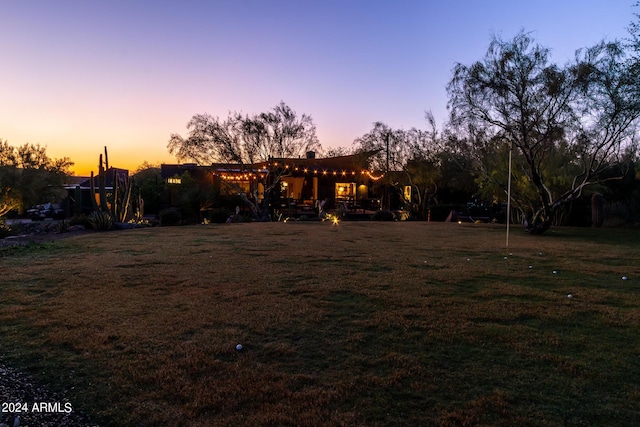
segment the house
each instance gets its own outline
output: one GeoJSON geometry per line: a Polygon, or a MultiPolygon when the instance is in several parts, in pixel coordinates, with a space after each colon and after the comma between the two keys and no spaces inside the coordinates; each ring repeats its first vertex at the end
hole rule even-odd
{"type": "Polygon", "coordinates": [[[376,152],[371,152],[327,158],[316,158],[315,152],[308,152],[305,158],[272,158],[268,161],[251,165],[216,163],[209,166],[167,164],[161,165],[161,175],[169,188],[168,203],[174,207],[177,200],[176,194],[182,181],[182,176],[186,172],[202,186],[207,186],[220,194],[227,190],[257,195],[259,202],[264,196],[264,185],[269,186],[277,176],[281,179],[271,194],[271,205],[276,208],[288,210],[292,214],[312,214],[317,202],[324,201],[326,209],[343,209],[349,211],[364,210],[378,210],[380,206],[380,185],[383,174],[368,169],[369,158],[376,152]]]}

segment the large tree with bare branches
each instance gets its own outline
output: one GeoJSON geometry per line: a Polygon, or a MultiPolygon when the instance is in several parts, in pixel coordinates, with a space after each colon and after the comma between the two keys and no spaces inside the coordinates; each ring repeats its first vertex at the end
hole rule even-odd
{"type": "Polygon", "coordinates": [[[635,126],[640,115],[640,100],[637,95],[639,77],[637,67],[630,66],[626,51],[619,42],[601,43],[591,48],[577,51],[575,61],[562,67],[550,62],[550,50],[539,45],[526,33],[520,33],[511,40],[493,39],[484,59],[469,65],[457,64],[448,87],[451,123],[472,132],[473,149],[484,150],[491,146],[502,145],[513,149],[514,164],[529,187],[528,200],[519,204],[523,209],[527,207],[527,231],[540,234],[549,228],[558,209],[580,197],[585,188],[602,180],[606,171],[619,165],[630,148],[635,126]]]}
{"type": "MultiPolygon", "coordinates": [[[[189,135],[185,138],[177,134],[172,134],[168,144],[168,150],[180,160],[192,160],[203,166],[215,163],[225,163],[232,164],[243,172],[250,174],[262,183],[264,194],[260,204],[257,187],[252,189],[253,194],[249,195],[237,188],[239,194],[251,209],[255,217],[262,220],[268,219],[270,197],[272,192],[280,183],[281,176],[287,171],[274,167],[263,169],[263,165],[273,158],[295,158],[303,156],[309,151],[320,150],[320,145],[316,135],[316,129],[311,116],[304,114],[299,116],[283,102],[279,102],[271,111],[252,115],[244,115],[238,112],[230,112],[225,120],[206,114],[195,114],[187,125],[189,135]]],[[[234,181],[225,181],[228,186],[237,187],[234,181]]]]}
{"type": "Polygon", "coordinates": [[[412,205],[412,200],[401,199],[405,207],[412,210],[414,215],[421,215],[425,213],[428,202],[437,192],[437,180],[440,174],[438,157],[441,152],[440,141],[433,114],[427,111],[425,118],[429,127],[425,130],[414,128],[408,130],[400,129],[393,129],[383,122],[374,122],[372,130],[353,141],[353,151],[358,152],[372,152],[376,153],[371,157],[371,168],[386,172],[385,185],[396,186],[398,194],[403,194],[402,187],[408,183],[412,187],[413,198],[417,200],[416,205],[412,205]],[[399,182],[388,179],[389,171],[402,172],[403,181],[399,182]]]}

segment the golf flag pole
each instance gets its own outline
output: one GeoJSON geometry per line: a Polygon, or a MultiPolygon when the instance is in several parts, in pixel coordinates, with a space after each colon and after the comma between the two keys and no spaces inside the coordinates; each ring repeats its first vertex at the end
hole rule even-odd
{"type": "Polygon", "coordinates": [[[506,223],[506,250],[507,256],[509,253],[509,242],[510,220],[510,212],[511,190],[511,178],[512,172],[511,174],[512,160],[512,143],[510,140],[509,145],[508,170],[507,202],[506,223]]]}

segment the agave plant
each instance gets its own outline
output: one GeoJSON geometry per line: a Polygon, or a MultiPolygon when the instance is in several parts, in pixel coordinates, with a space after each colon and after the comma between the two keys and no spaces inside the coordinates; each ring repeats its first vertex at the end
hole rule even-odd
{"type": "Polygon", "coordinates": [[[92,228],[97,231],[106,231],[111,229],[113,225],[113,220],[110,213],[105,211],[93,211],[89,217],[89,222],[92,228]]]}
{"type": "Polygon", "coordinates": [[[60,233],[64,233],[69,231],[69,222],[66,220],[60,220],[62,221],[58,222],[56,229],[56,232],[60,233]]]}

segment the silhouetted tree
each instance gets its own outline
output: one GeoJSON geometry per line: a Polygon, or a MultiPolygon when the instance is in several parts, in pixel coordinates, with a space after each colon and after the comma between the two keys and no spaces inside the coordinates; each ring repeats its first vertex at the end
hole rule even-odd
{"type": "Polygon", "coordinates": [[[58,201],[66,195],[63,185],[66,176],[70,174],[69,168],[74,164],[67,158],[53,159],[46,154],[46,148],[36,144],[26,144],[16,147],[9,145],[7,141],[0,140],[0,218],[11,211],[22,212],[34,204],[58,201]]]}
{"type": "MultiPolygon", "coordinates": [[[[138,167],[132,176],[136,187],[136,195],[139,195],[143,205],[142,209],[145,214],[158,214],[162,208],[164,189],[164,181],[161,177],[161,170],[160,165],[145,162],[138,167]]],[[[141,203],[138,200],[138,205],[141,203]]]]}
{"type": "Polygon", "coordinates": [[[439,165],[439,156],[441,152],[441,143],[433,115],[429,111],[425,116],[429,126],[427,130],[412,128],[408,130],[394,129],[382,122],[375,122],[371,131],[353,141],[354,152],[377,152],[371,158],[371,167],[376,170],[393,173],[396,178],[400,175],[396,172],[402,172],[403,179],[390,179],[386,176],[382,185],[390,185],[396,187],[396,194],[404,195],[403,188],[406,184],[412,188],[412,197],[415,201],[402,198],[403,205],[411,210],[418,216],[424,216],[429,201],[434,198],[438,188],[437,181],[440,174],[439,165]]]}
{"type": "Polygon", "coordinates": [[[269,204],[272,191],[279,186],[282,175],[288,173],[284,168],[272,167],[263,167],[273,158],[295,158],[303,156],[308,152],[320,149],[320,145],[316,135],[316,129],[311,116],[304,114],[299,116],[283,102],[279,102],[271,111],[250,116],[236,112],[230,113],[225,121],[207,114],[194,115],[187,125],[189,132],[186,138],[176,134],[172,134],[168,144],[169,152],[181,160],[188,159],[203,165],[209,165],[213,163],[230,163],[239,168],[241,172],[250,174],[262,184],[263,196],[261,204],[258,186],[251,189],[250,196],[232,180],[225,183],[234,188],[249,207],[256,218],[266,221],[269,217],[269,204]]]}
{"type": "Polygon", "coordinates": [[[527,230],[532,233],[542,233],[550,227],[559,209],[580,197],[586,187],[599,181],[604,170],[615,166],[628,148],[634,125],[640,115],[640,100],[637,96],[639,76],[636,68],[629,66],[626,53],[620,43],[601,43],[591,48],[578,51],[574,63],[561,67],[550,62],[548,49],[536,44],[528,34],[521,33],[508,42],[494,37],[483,60],[469,65],[457,64],[448,87],[452,124],[469,129],[475,134],[473,148],[506,159],[506,154],[500,147],[512,147],[514,151],[514,165],[522,174],[521,186],[529,188],[530,200],[517,200],[521,207],[527,206],[527,230]]]}

